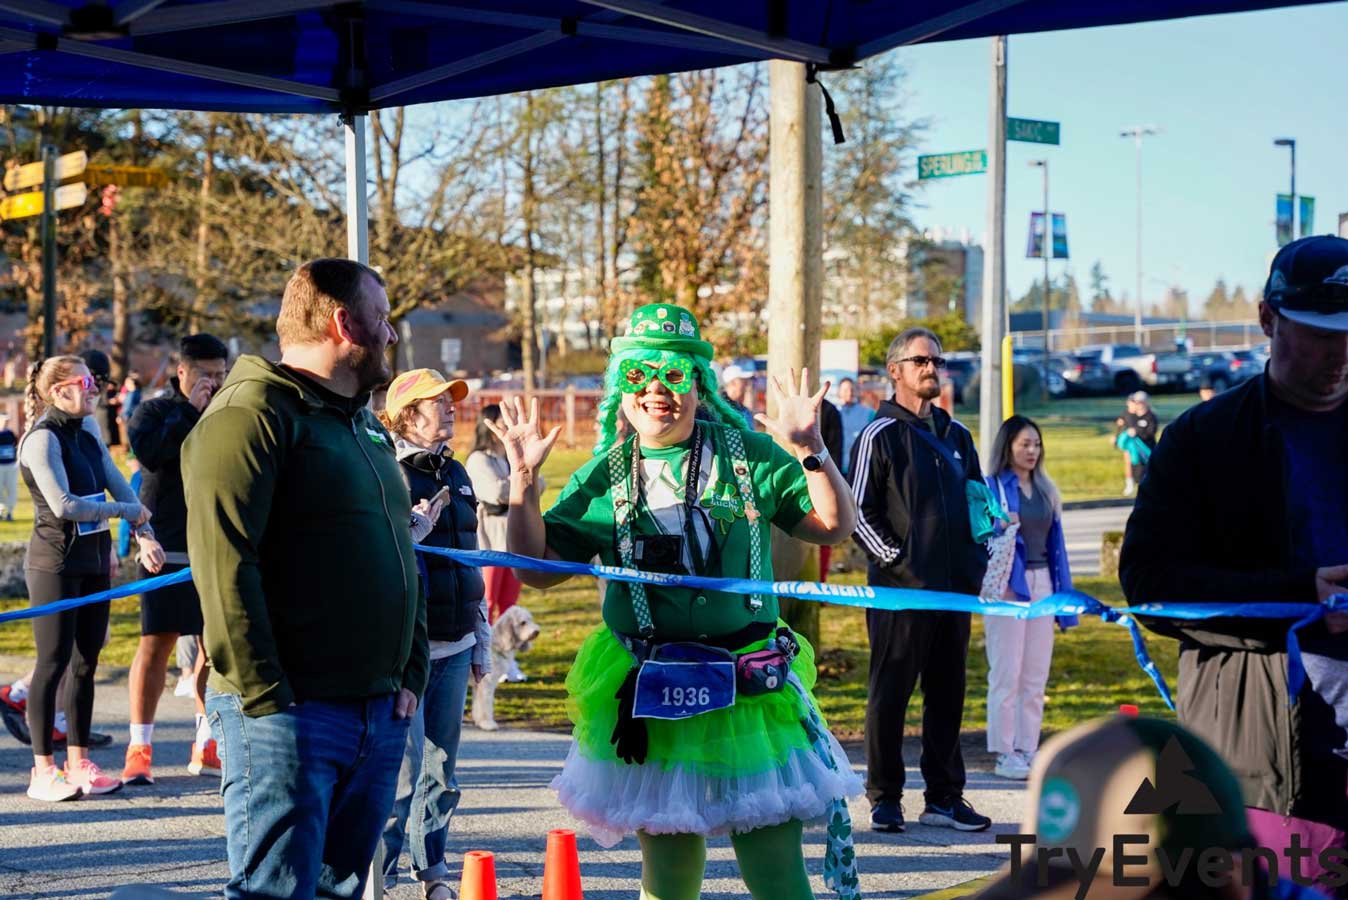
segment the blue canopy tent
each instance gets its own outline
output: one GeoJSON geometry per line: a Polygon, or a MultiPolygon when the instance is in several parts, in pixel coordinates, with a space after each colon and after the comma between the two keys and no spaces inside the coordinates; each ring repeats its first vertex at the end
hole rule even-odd
{"type": "Polygon", "coordinates": [[[846,66],[904,44],[1085,27],[1295,5],[1308,0],[799,0],[667,0],[357,0],[118,0],[112,3],[71,0],[0,0],[0,102],[73,106],[163,108],[269,112],[364,112],[371,109],[781,58],[828,66],[846,66]]]}

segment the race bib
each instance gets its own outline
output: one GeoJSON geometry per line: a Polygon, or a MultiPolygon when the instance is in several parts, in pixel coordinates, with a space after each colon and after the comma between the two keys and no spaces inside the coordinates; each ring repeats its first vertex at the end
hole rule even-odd
{"type": "MultiPolygon", "coordinates": [[[[76,532],[78,536],[88,536],[110,531],[110,522],[106,517],[95,521],[82,521],[76,523],[76,532]]],[[[95,494],[79,496],[78,499],[87,500],[100,503],[106,500],[106,493],[100,492],[95,494]]]]}
{"type": "Polygon", "coordinates": [[[726,651],[695,644],[666,644],[657,646],[652,658],[642,663],[636,679],[633,718],[682,719],[733,706],[736,695],[736,680],[733,656],[726,651]]]}

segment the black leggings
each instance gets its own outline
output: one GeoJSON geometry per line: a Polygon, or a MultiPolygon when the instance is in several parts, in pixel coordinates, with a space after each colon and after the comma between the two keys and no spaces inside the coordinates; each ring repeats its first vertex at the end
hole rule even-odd
{"type": "MultiPolygon", "coordinates": [[[[94,697],[94,676],[109,620],[110,603],[102,602],[32,619],[37,661],[29,691],[27,716],[35,756],[49,756],[53,754],[52,733],[55,720],[58,685],[68,665],[70,669],[64,706],[66,711],[69,747],[88,747],[94,697]]],[[[69,576],[60,574],[27,570],[25,574],[31,603],[33,607],[109,589],[111,579],[106,575],[69,576]]]]}

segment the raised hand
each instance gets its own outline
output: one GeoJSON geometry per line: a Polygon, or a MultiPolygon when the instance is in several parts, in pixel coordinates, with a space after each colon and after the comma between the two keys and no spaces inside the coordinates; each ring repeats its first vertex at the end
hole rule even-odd
{"type": "Polygon", "coordinates": [[[809,393],[809,368],[802,370],[797,385],[797,376],[793,367],[790,379],[785,388],[776,376],[770,378],[770,385],[775,394],[777,409],[776,419],[762,414],[755,415],[755,420],[799,458],[821,451],[824,447],[819,428],[818,417],[820,406],[831,384],[827,382],[814,394],[809,393]]]}
{"type": "Polygon", "coordinates": [[[531,476],[539,470],[551,451],[562,430],[560,425],[554,427],[546,436],[541,432],[537,397],[531,400],[527,417],[522,399],[517,395],[501,402],[501,421],[499,425],[487,420],[486,424],[489,429],[503,444],[512,473],[522,473],[531,476]]]}

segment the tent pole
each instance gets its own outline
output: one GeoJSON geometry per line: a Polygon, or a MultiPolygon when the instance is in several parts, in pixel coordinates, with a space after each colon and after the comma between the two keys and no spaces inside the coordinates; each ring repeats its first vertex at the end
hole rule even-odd
{"type": "Polygon", "coordinates": [[[352,114],[344,116],[347,222],[347,257],[368,265],[368,207],[366,163],[366,114],[352,114]]]}
{"type": "MultiPolygon", "coordinates": [[[[368,266],[368,208],[365,138],[367,115],[351,113],[343,116],[345,139],[345,160],[347,221],[347,257],[368,266]]],[[[362,894],[362,900],[380,900],[384,894],[384,846],[382,837],[377,843],[362,894]]]]}
{"type": "Polygon", "coordinates": [[[1003,420],[1001,397],[1003,374],[1001,356],[1003,335],[1007,324],[1004,316],[1005,296],[1005,239],[1007,40],[1005,35],[992,38],[992,85],[990,111],[988,157],[989,169],[988,235],[983,278],[981,320],[981,348],[979,406],[979,453],[983,467],[996,465],[991,458],[993,442],[1003,420]]]}

